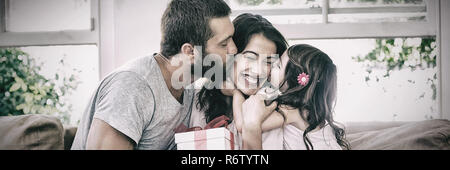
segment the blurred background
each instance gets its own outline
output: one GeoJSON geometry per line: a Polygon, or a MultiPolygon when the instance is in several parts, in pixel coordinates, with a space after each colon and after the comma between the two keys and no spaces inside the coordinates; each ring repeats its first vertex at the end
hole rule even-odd
{"type": "MultiPolygon", "coordinates": [[[[232,9],[232,20],[240,14],[249,12],[259,14],[271,21],[289,41],[290,45],[302,43],[310,44],[326,52],[333,60],[338,68],[338,95],[335,113],[336,120],[342,122],[367,121],[415,121],[433,119],[450,119],[450,66],[449,1],[441,0],[226,0],[232,9]]],[[[0,0],[0,97],[1,101],[0,116],[28,114],[50,114],[58,117],[67,125],[77,125],[92,94],[101,79],[114,69],[137,57],[148,55],[159,51],[160,35],[160,19],[169,0],[0,0]]]]}

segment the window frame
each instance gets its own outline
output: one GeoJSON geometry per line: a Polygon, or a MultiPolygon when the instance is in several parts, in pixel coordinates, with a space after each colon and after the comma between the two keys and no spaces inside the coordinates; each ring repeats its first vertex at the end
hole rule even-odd
{"type": "Polygon", "coordinates": [[[0,0],[0,47],[11,47],[34,46],[40,46],[63,45],[98,45],[99,39],[99,0],[91,0],[91,30],[68,30],[60,31],[38,32],[6,32],[6,16],[7,0],[0,0]]]}
{"type": "Polygon", "coordinates": [[[436,23],[437,19],[437,12],[439,8],[438,0],[425,0],[426,4],[426,9],[421,6],[413,5],[394,7],[359,7],[337,8],[329,8],[329,0],[322,0],[322,7],[318,7],[305,9],[274,9],[252,10],[233,10],[232,16],[237,16],[240,14],[249,12],[263,15],[299,15],[322,14],[322,23],[310,24],[274,24],[289,40],[319,39],[330,39],[377,38],[400,37],[433,37],[437,35],[436,23]],[[427,20],[419,22],[391,22],[369,23],[328,23],[328,15],[333,14],[352,14],[361,13],[398,12],[424,12],[425,9],[427,13],[427,20]],[[342,31],[340,30],[349,30],[347,31],[342,31]]]}
{"type": "Polygon", "coordinates": [[[447,19],[450,18],[450,1],[446,0],[437,0],[439,8],[438,15],[438,27],[437,38],[438,50],[439,54],[437,59],[438,63],[439,73],[439,87],[440,93],[438,93],[440,99],[440,109],[442,117],[441,118],[450,120],[450,73],[450,56],[450,21],[447,19]]]}

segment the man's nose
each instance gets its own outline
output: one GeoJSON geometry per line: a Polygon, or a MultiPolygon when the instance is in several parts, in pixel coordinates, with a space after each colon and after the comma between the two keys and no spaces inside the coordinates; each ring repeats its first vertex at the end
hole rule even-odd
{"type": "Polygon", "coordinates": [[[229,42],[228,50],[228,54],[236,54],[237,52],[237,48],[233,40],[231,40],[230,44],[229,42]]]}

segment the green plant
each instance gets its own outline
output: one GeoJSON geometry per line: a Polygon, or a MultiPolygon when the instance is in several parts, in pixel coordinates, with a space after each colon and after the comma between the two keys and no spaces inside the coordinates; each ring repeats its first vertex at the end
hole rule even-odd
{"type": "MultiPolygon", "coordinates": [[[[406,69],[410,69],[411,72],[433,68],[437,66],[436,58],[437,59],[436,45],[435,38],[425,38],[402,38],[376,39],[375,48],[365,56],[352,57],[354,61],[362,63],[366,70],[367,74],[365,78],[365,82],[374,81],[379,82],[385,79],[388,79],[393,72],[406,69]],[[378,74],[374,73],[374,70],[383,70],[384,74],[378,74]]],[[[436,101],[437,97],[437,73],[434,73],[433,76],[429,77],[426,82],[432,90],[431,100],[436,101]]],[[[416,84],[415,80],[408,80],[407,83],[416,84]]],[[[418,99],[424,98],[425,92],[418,96],[418,99]]],[[[427,115],[426,119],[433,119],[433,117],[427,115]]]]}
{"type": "MultiPolygon", "coordinates": [[[[49,79],[40,74],[41,65],[37,64],[35,60],[26,53],[16,48],[4,48],[0,50],[0,98],[1,102],[0,109],[0,116],[5,116],[31,114],[46,114],[56,116],[66,125],[70,120],[70,113],[71,108],[70,104],[65,103],[62,98],[73,90],[75,90],[79,83],[75,79],[75,75],[71,75],[68,77],[62,77],[56,72],[54,79],[49,79]]],[[[63,64],[62,59],[59,63],[63,64]]]]}

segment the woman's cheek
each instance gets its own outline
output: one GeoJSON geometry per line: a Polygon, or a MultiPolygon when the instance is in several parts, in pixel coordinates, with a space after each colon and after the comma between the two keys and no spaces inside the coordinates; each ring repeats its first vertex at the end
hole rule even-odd
{"type": "Polygon", "coordinates": [[[246,60],[241,59],[239,61],[238,59],[235,69],[235,85],[237,85],[237,86],[243,83],[241,81],[240,78],[241,71],[242,73],[245,69],[246,62],[244,61],[246,60]]]}
{"type": "Polygon", "coordinates": [[[272,85],[277,86],[278,86],[279,82],[278,78],[279,76],[278,77],[278,72],[277,70],[273,68],[271,71],[271,79],[270,81],[272,85]]]}
{"type": "Polygon", "coordinates": [[[266,78],[270,76],[268,75],[271,75],[271,71],[272,73],[271,68],[272,68],[271,65],[268,65],[266,68],[266,78]]]}
{"type": "Polygon", "coordinates": [[[237,77],[238,79],[237,74],[238,65],[235,61],[233,71],[233,78],[232,79],[234,84],[236,85],[237,83],[237,77]]]}

